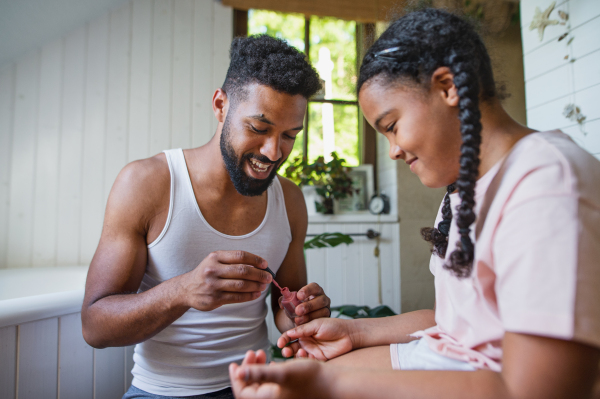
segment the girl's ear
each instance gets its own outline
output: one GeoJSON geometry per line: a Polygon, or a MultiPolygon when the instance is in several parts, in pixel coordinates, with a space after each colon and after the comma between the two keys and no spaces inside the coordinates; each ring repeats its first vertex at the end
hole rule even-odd
{"type": "Polygon", "coordinates": [[[446,102],[448,106],[454,107],[458,107],[459,102],[459,98],[456,87],[453,80],[454,76],[448,67],[439,67],[433,72],[431,79],[431,89],[441,95],[444,102],[446,102]]]}

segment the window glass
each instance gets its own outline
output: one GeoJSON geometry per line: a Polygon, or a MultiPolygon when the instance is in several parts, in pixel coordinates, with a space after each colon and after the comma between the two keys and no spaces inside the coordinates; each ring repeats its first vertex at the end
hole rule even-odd
{"type": "Polygon", "coordinates": [[[327,17],[318,17],[312,16],[310,20],[310,60],[320,73],[322,79],[328,81],[330,73],[332,86],[330,93],[326,93],[325,98],[356,101],[355,85],[357,81],[356,70],[356,22],[327,17]],[[328,51],[322,51],[324,47],[328,51]],[[323,63],[323,67],[318,67],[323,63]]]}
{"type": "Polygon", "coordinates": [[[249,10],[248,19],[248,35],[260,34],[264,34],[286,40],[291,45],[304,52],[305,48],[304,34],[305,18],[303,14],[285,13],[263,10],[249,10]]]}
{"type": "Polygon", "coordinates": [[[346,165],[351,166],[358,166],[360,163],[358,125],[358,108],[354,105],[342,105],[313,102],[309,104],[309,147],[308,145],[309,162],[313,162],[317,157],[323,156],[328,160],[330,159],[329,155],[332,151],[336,151],[338,155],[346,160],[346,165]]]}

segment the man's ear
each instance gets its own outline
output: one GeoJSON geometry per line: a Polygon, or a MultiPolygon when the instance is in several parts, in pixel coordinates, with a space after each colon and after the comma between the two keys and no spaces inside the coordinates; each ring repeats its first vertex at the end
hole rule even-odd
{"type": "Polygon", "coordinates": [[[431,79],[431,89],[441,95],[444,102],[446,102],[448,106],[457,107],[460,99],[454,81],[454,76],[448,67],[439,67],[433,72],[431,79]]]}
{"type": "Polygon", "coordinates": [[[215,91],[212,100],[212,105],[214,114],[219,123],[223,123],[225,119],[229,106],[229,101],[227,95],[224,90],[220,88],[215,91]]]}

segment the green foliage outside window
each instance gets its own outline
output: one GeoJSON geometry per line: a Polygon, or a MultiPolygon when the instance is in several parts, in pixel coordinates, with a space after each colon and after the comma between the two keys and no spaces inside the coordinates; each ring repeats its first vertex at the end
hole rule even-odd
{"type": "MultiPolygon", "coordinates": [[[[332,74],[332,99],[339,100],[356,101],[355,85],[357,80],[356,22],[327,17],[319,17],[311,16],[310,21],[310,61],[315,65],[319,58],[319,50],[323,47],[329,48],[334,68],[332,74]]],[[[248,18],[248,34],[266,34],[283,39],[301,51],[305,51],[305,17],[301,14],[285,13],[263,10],[250,10],[248,18]]],[[[358,120],[358,105],[343,105],[335,104],[333,108],[335,139],[335,152],[345,159],[348,166],[356,166],[360,164],[358,120]]],[[[325,154],[323,143],[322,103],[311,102],[309,106],[308,151],[308,161],[313,162],[325,154]]],[[[284,171],[293,159],[303,156],[303,143],[305,131],[297,135],[293,149],[287,161],[280,170],[284,171]]]]}

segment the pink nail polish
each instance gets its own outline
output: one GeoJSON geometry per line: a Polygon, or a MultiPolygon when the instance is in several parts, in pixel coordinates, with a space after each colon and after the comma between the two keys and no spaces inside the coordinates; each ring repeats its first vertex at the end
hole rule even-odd
{"type": "Polygon", "coordinates": [[[299,316],[295,314],[295,307],[302,303],[297,297],[297,292],[295,291],[290,292],[288,288],[285,287],[281,289],[282,296],[283,294],[283,299],[281,303],[287,316],[292,320],[299,316]]]}

